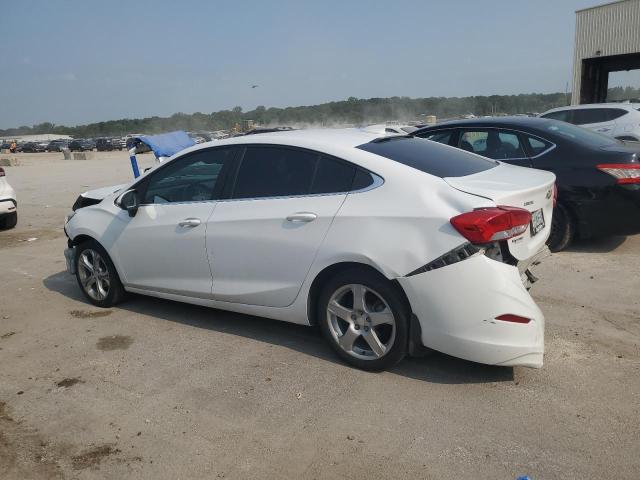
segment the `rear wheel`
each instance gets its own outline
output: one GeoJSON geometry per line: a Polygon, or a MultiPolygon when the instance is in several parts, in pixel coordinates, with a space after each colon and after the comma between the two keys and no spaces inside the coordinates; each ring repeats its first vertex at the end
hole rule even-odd
{"type": "Polygon", "coordinates": [[[398,363],[407,353],[408,340],[409,310],[396,286],[382,276],[361,269],[351,269],[338,274],[327,282],[323,289],[318,304],[318,318],[323,335],[339,356],[348,363],[364,370],[377,371],[389,368],[398,363]]]}
{"type": "Polygon", "coordinates": [[[94,305],[105,308],[115,305],[123,300],[125,292],[115,268],[107,253],[99,243],[91,239],[77,247],[76,256],[76,278],[81,289],[89,301],[94,305]]]}
{"type": "Polygon", "coordinates": [[[566,249],[573,240],[575,233],[575,227],[568,209],[561,204],[557,204],[554,209],[550,235],[547,244],[549,248],[552,252],[556,252],[566,249]]]}

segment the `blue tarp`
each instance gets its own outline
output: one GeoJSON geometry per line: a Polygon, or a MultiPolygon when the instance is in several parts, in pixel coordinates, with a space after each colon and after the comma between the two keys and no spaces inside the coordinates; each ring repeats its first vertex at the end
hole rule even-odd
{"type": "Polygon", "coordinates": [[[162,157],[169,157],[182,150],[195,145],[195,141],[184,131],[176,131],[168,133],[150,136],[143,136],[135,137],[135,139],[147,145],[154,153],[157,158],[162,157]]]}

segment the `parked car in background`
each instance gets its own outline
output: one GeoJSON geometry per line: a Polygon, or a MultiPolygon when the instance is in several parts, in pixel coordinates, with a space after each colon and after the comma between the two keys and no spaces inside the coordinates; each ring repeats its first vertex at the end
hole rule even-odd
{"type": "Polygon", "coordinates": [[[113,144],[114,149],[118,150],[122,150],[125,148],[126,144],[122,139],[118,137],[113,137],[115,138],[111,138],[112,146],[113,144]]]}
{"type": "Polygon", "coordinates": [[[69,140],[52,140],[47,146],[47,151],[52,152],[61,152],[63,148],[67,148],[69,144],[69,140]]]}
{"type": "Polygon", "coordinates": [[[415,126],[403,125],[390,125],[383,123],[378,124],[372,124],[359,127],[361,130],[381,136],[406,135],[413,132],[419,128],[415,126]]]}
{"type": "Polygon", "coordinates": [[[103,138],[98,138],[96,141],[96,151],[104,151],[123,150],[119,139],[103,138]]]}
{"type": "Polygon", "coordinates": [[[544,317],[523,285],[529,267],[549,236],[554,174],[500,163],[421,139],[404,136],[384,137],[357,129],[339,130],[304,130],[248,135],[189,148],[129,184],[81,194],[64,228],[69,240],[65,256],[83,294],[96,306],[109,307],[119,302],[127,291],[303,324],[318,324],[331,347],[349,364],[369,370],[389,368],[411,351],[427,347],[480,363],[541,367],[544,348],[544,317]]]}
{"type": "Polygon", "coordinates": [[[623,142],[568,123],[544,118],[503,117],[495,118],[448,122],[416,131],[415,135],[490,158],[517,165],[551,171],[556,175],[558,194],[549,243],[551,251],[558,251],[567,247],[575,236],[586,238],[598,236],[635,234],[640,232],[640,145],[633,142],[623,142]]]}
{"type": "Polygon", "coordinates": [[[246,135],[250,135],[268,133],[285,132],[295,130],[291,127],[287,126],[279,126],[277,127],[256,127],[249,131],[243,134],[246,135]]]}
{"type": "Polygon", "coordinates": [[[540,115],[541,117],[563,121],[584,127],[620,140],[631,141],[640,141],[640,103],[605,103],[601,104],[587,104],[562,107],[550,110],[540,115]]]}
{"type": "Polygon", "coordinates": [[[0,166],[0,228],[7,229],[14,228],[17,223],[17,204],[16,195],[14,189],[10,186],[6,177],[6,171],[0,166]]]}
{"type": "Polygon", "coordinates": [[[99,151],[112,151],[114,148],[111,139],[103,138],[100,138],[96,139],[96,150],[99,151]]]}
{"type": "Polygon", "coordinates": [[[35,153],[44,152],[46,148],[46,147],[39,143],[35,142],[27,142],[21,145],[20,151],[24,153],[35,153]]]}
{"type": "Polygon", "coordinates": [[[419,128],[415,126],[405,125],[387,125],[385,128],[385,132],[388,136],[390,134],[405,135],[411,133],[417,130],[419,128]]]}
{"type": "Polygon", "coordinates": [[[84,139],[77,139],[71,141],[68,146],[69,150],[73,152],[76,151],[80,152],[93,150],[95,148],[95,144],[92,140],[84,139]]]}

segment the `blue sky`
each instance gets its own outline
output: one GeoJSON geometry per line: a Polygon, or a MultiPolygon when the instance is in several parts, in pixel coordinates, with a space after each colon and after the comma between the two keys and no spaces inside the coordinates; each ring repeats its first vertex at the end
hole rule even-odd
{"type": "Polygon", "coordinates": [[[361,98],[395,96],[457,96],[562,91],[571,79],[575,10],[599,4],[602,0],[447,0],[409,2],[325,0],[306,1],[86,0],[0,0],[0,58],[3,64],[0,77],[0,128],[50,121],[70,125],[127,117],[164,116],[177,112],[209,112],[241,105],[246,111],[258,105],[285,106],[313,104],[355,96],[361,98]]]}

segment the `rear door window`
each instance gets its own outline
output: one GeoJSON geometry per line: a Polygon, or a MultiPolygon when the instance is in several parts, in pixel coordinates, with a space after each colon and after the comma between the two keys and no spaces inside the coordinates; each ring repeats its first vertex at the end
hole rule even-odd
{"type": "Polygon", "coordinates": [[[337,193],[351,190],[356,170],[355,166],[346,162],[329,157],[321,156],[318,161],[317,168],[314,177],[311,189],[311,194],[337,193]]]}
{"type": "Polygon", "coordinates": [[[607,121],[610,121],[615,120],[627,114],[628,113],[626,110],[618,108],[608,108],[606,113],[607,121]]]}
{"type": "Polygon", "coordinates": [[[470,155],[463,151],[421,138],[411,137],[386,137],[363,144],[356,148],[390,159],[432,175],[440,177],[457,177],[475,174],[496,167],[497,163],[474,155],[470,155]]]}
{"type": "Polygon", "coordinates": [[[572,121],[571,123],[578,125],[583,125],[587,124],[600,123],[608,121],[608,114],[607,116],[608,109],[598,108],[587,108],[583,109],[577,109],[573,111],[572,121]]]}
{"type": "Polygon", "coordinates": [[[578,125],[601,123],[612,121],[625,115],[628,111],[618,108],[585,108],[581,109],[577,109],[573,111],[571,123],[578,125]]]}
{"type": "Polygon", "coordinates": [[[347,161],[322,154],[314,151],[276,146],[249,146],[246,150],[239,167],[232,198],[237,199],[278,197],[341,193],[363,189],[375,183],[374,175],[347,161]]]}
{"type": "Polygon", "coordinates": [[[458,147],[464,150],[471,151],[480,155],[497,160],[518,159],[525,158],[526,156],[524,149],[520,142],[519,136],[513,132],[495,129],[467,129],[463,131],[458,143],[458,147]]]}
{"type": "Polygon", "coordinates": [[[266,146],[264,147],[249,147],[242,158],[232,198],[259,198],[304,195],[309,194],[318,156],[314,153],[300,150],[266,146]]]}

